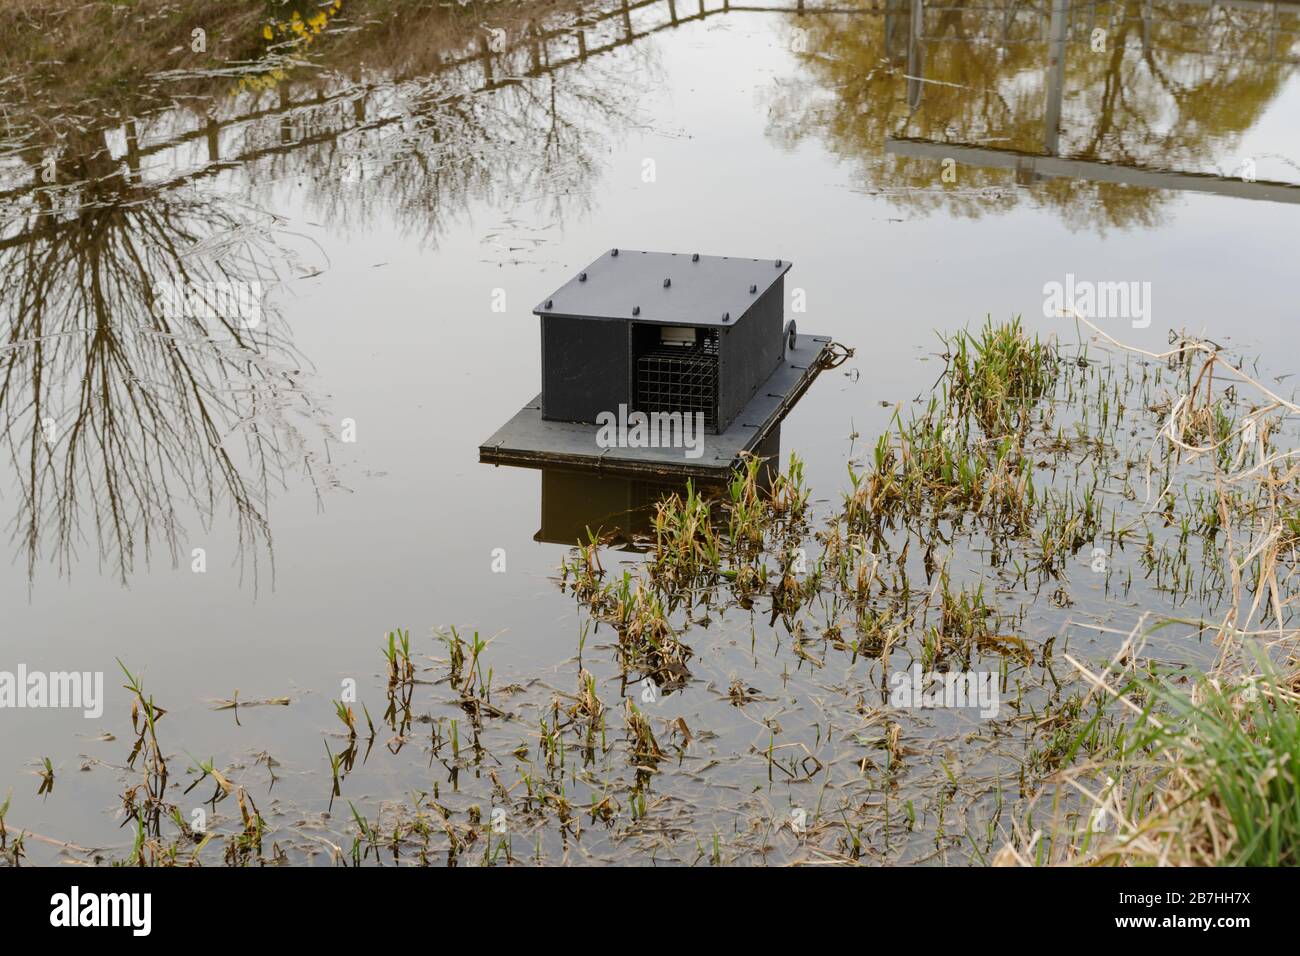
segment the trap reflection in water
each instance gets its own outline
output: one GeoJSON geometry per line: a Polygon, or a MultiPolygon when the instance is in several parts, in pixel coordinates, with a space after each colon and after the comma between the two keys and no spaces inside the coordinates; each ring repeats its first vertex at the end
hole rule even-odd
{"type": "MultiPolygon", "coordinates": [[[[534,537],[535,541],[566,546],[585,543],[593,533],[611,546],[627,552],[645,552],[649,547],[645,539],[652,534],[655,503],[672,494],[686,495],[686,479],[671,480],[555,468],[541,468],[541,525],[534,537]]],[[[768,467],[760,470],[761,486],[765,491],[770,487],[773,469],[780,466],[780,428],[778,424],[752,454],[768,462],[768,467]]],[[[724,484],[707,481],[691,485],[707,498],[725,494],[724,484]]]]}

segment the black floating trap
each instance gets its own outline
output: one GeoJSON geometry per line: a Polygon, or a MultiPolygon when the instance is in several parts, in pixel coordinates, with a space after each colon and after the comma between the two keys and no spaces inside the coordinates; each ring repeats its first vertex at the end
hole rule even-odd
{"type": "Polygon", "coordinates": [[[542,393],[480,447],[480,459],[491,463],[594,466],[619,471],[716,475],[727,472],[744,452],[756,449],[816,376],[831,340],[821,336],[795,336],[793,323],[783,328],[785,261],[611,249],[572,278],[533,309],[541,324],[542,393]]]}

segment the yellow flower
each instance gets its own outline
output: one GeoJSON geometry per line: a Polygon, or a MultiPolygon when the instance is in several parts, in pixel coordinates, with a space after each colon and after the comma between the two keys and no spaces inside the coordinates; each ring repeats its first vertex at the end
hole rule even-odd
{"type": "Polygon", "coordinates": [[[266,25],[263,29],[262,34],[265,40],[269,40],[273,39],[273,33],[272,29],[270,25],[266,25]]]}

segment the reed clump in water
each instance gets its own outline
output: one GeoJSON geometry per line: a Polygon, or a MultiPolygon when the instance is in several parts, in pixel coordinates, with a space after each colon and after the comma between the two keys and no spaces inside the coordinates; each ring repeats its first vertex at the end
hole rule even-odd
{"type": "Polygon", "coordinates": [[[923,411],[905,421],[897,409],[889,431],[879,437],[865,470],[848,469],[851,489],[845,496],[844,513],[850,532],[879,537],[890,523],[927,517],[969,515],[987,524],[997,523],[1017,534],[1028,529],[1041,502],[1036,494],[1027,442],[1037,423],[1040,404],[1056,387],[1062,362],[1056,344],[1028,336],[1017,319],[1002,324],[987,321],[978,335],[963,330],[946,339],[945,367],[938,394],[931,397],[923,411]]]}
{"type": "Polygon", "coordinates": [[[1026,334],[1018,317],[1006,323],[995,323],[989,318],[978,334],[961,331],[944,341],[948,350],[943,392],[944,402],[954,420],[976,419],[987,436],[1014,434],[1029,427],[1031,410],[1055,387],[1059,361],[1054,343],[1046,343],[1026,334]]]}

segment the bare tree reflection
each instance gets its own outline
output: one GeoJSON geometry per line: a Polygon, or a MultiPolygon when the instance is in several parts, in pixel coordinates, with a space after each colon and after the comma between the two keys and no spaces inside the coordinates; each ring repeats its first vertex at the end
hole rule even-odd
{"type": "Polygon", "coordinates": [[[648,80],[656,73],[647,52],[630,49],[621,64],[590,61],[581,69],[542,70],[528,77],[519,50],[496,55],[493,68],[508,79],[495,79],[484,88],[484,77],[467,70],[451,70],[369,88],[357,88],[353,102],[364,104],[365,121],[341,131],[326,144],[272,160],[271,179],[311,169],[309,200],[314,211],[333,225],[359,225],[381,213],[404,226],[407,236],[431,244],[475,201],[499,208],[532,203],[539,217],[556,224],[590,211],[592,186],[598,181],[599,158],[612,134],[637,123],[636,87],[627,80],[629,68],[648,80]]]}
{"type": "Polygon", "coordinates": [[[33,123],[0,159],[0,439],[12,463],[16,500],[10,531],[31,577],[47,559],[65,573],[89,550],[123,582],[156,551],[179,563],[195,543],[193,524],[210,533],[223,510],[234,515],[240,563],[273,557],[268,511],[272,492],[299,472],[317,489],[334,484],[324,415],[300,375],[302,360],[275,314],[255,329],[228,315],[215,321],[171,315],[161,299],[169,283],[199,288],[218,282],[257,282],[269,290],[286,277],[292,265],[279,223],[241,199],[291,177],[304,185],[307,201],[331,223],[346,227],[383,214],[420,241],[432,241],[476,199],[500,206],[533,201],[552,223],[587,204],[605,137],[635,121],[636,88],[624,72],[632,63],[644,79],[653,68],[649,53],[632,50],[633,35],[599,41],[629,51],[623,62],[599,61],[566,16],[558,26],[530,24],[500,49],[462,54],[428,42],[390,51],[407,78],[336,63],[304,84],[276,69],[231,89],[230,70],[212,78],[219,92],[203,97],[194,92],[199,74],[185,73],[189,105],[122,119],[107,113],[86,127],[33,123]],[[42,180],[43,163],[54,157],[55,181],[42,180]],[[195,186],[219,176],[212,190],[195,186]]]}
{"type": "Polygon", "coordinates": [[[18,500],[10,531],[25,556],[29,578],[43,558],[67,572],[86,547],[125,582],[138,558],[163,548],[175,564],[187,542],[189,515],[208,531],[219,508],[229,506],[236,518],[240,562],[272,551],[267,512],[270,488],[294,467],[315,481],[323,470],[307,436],[313,422],[324,436],[318,408],[300,380],[300,363],[272,313],[261,328],[245,328],[241,317],[170,316],[160,299],[167,284],[280,280],[272,223],[227,200],[215,201],[191,189],[156,192],[131,181],[103,150],[73,142],[60,165],[59,187],[38,193],[0,246],[0,308],[5,336],[0,348],[0,438],[12,461],[18,500]]]}

